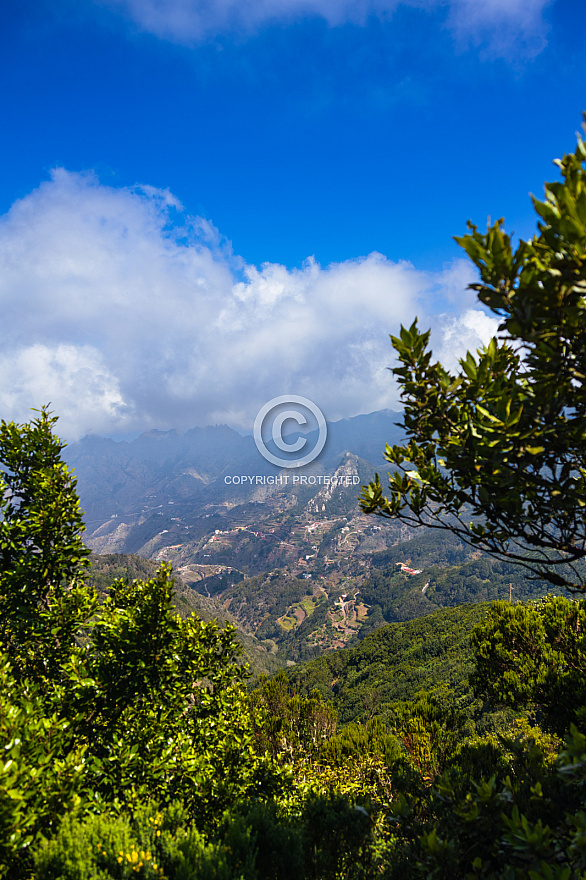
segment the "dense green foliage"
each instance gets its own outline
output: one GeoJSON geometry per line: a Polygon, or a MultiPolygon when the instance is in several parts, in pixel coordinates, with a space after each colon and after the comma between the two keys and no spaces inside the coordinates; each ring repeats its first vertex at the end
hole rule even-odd
{"type": "MultiPolygon", "coordinates": [[[[85,583],[94,586],[101,601],[108,595],[113,583],[120,580],[148,580],[156,577],[158,565],[154,562],[132,554],[110,554],[100,555],[92,553],[85,583]]],[[[178,614],[184,618],[194,615],[207,622],[215,621],[225,626],[228,622],[236,626],[234,617],[218,600],[204,596],[187,586],[175,572],[173,578],[174,582],[173,601],[178,614]]],[[[253,636],[237,628],[236,639],[242,647],[251,671],[254,676],[276,671],[282,667],[283,661],[263,648],[253,636]]]]}
{"type": "MultiPolygon", "coordinates": [[[[0,677],[0,876],[41,880],[116,880],[133,876],[163,880],[260,880],[469,876],[559,877],[582,865],[585,744],[575,728],[557,769],[553,764],[558,742],[534,724],[537,717],[554,732],[582,716],[582,605],[554,597],[532,604],[463,605],[378,629],[354,648],[327,655],[306,666],[266,679],[248,696],[243,689],[244,673],[233,629],[176,613],[173,581],[166,566],[144,580],[117,578],[98,598],[87,575],[74,482],[54,452],[51,419],[44,413],[29,426],[4,426],[8,452],[33,429],[44,438],[30,468],[11,471],[4,451],[4,478],[29,501],[31,514],[19,503],[3,509],[1,599],[22,627],[4,625],[0,677]],[[56,563],[46,567],[52,578],[44,591],[36,553],[32,551],[31,628],[19,614],[18,595],[26,581],[24,571],[36,537],[35,486],[64,486],[70,517],[61,535],[57,518],[51,547],[66,560],[60,579],[56,563]],[[548,874],[543,860],[559,865],[561,873],[548,874]],[[45,624],[60,614],[68,627],[45,624]],[[567,714],[555,713],[561,699],[567,714]],[[514,718],[525,706],[530,714],[514,718]]],[[[113,557],[101,567],[114,573],[129,561],[113,557]]]]}
{"type": "Polygon", "coordinates": [[[577,722],[581,708],[586,706],[586,683],[584,677],[586,666],[586,601],[574,602],[564,598],[549,596],[540,601],[523,605],[512,605],[503,602],[493,603],[485,622],[473,632],[472,641],[476,657],[476,666],[473,678],[474,686],[491,700],[517,708],[528,707],[534,710],[540,725],[561,735],[577,722]]]}
{"type": "Polygon", "coordinates": [[[393,704],[409,699],[419,691],[449,690],[460,705],[473,704],[473,695],[467,680],[475,667],[469,633],[487,614],[489,605],[466,605],[452,609],[442,609],[424,617],[379,628],[360,642],[356,647],[327,654],[300,667],[293,667],[287,671],[288,677],[297,684],[302,694],[307,694],[316,687],[325,699],[331,699],[341,722],[365,721],[377,714],[387,721],[391,718],[393,704]]]}
{"type": "MultiPolygon", "coordinates": [[[[233,627],[219,628],[196,617],[181,620],[173,606],[173,582],[165,566],[149,581],[116,580],[99,607],[94,589],[82,580],[88,553],[81,542],[82,523],[73,479],[59,458],[62,445],[51,431],[53,420],[44,411],[29,425],[2,424],[0,435],[4,507],[0,535],[0,599],[4,612],[0,642],[3,668],[0,697],[5,759],[0,772],[5,785],[0,803],[0,822],[5,830],[3,866],[17,876],[16,859],[40,832],[50,833],[68,808],[103,810],[107,804],[129,804],[142,794],[163,804],[182,797],[191,816],[197,814],[204,823],[239,795],[268,793],[278,782],[278,775],[255,750],[252,723],[242,687],[243,673],[233,627]]],[[[20,858],[18,867],[26,873],[27,860],[20,858]]]]}
{"type": "Polygon", "coordinates": [[[146,580],[155,576],[158,566],[154,562],[132,554],[114,554],[98,555],[93,552],[90,558],[90,565],[86,578],[86,583],[93,585],[101,599],[105,598],[113,582],[120,580],[146,580]]]}
{"type": "Polygon", "coordinates": [[[464,540],[498,557],[513,561],[555,586],[585,587],[584,571],[574,564],[586,556],[586,302],[586,146],[580,138],[575,151],[557,162],[563,180],[545,185],[546,201],[532,200],[539,218],[537,234],[530,241],[521,241],[515,250],[499,219],[482,235],[471,223],[469,234],[457,239],[479,271],[481,281],[470,286],[501,321],[499,335],[475,355],[469,353],[460,361],[461,371],[454,376],[430,358],[429,333],[420,333],[416,323],[391,339],[401,364],[392,371],[398,377],[405,406],[403,422],[409,445],[387,447],[386,458],[398,469],[391,474],[387,498],[378,477],[363,491],[362,509],[411,523],[450,530],[464,540]]]}
{"type": "Polygon", "coordinates": [[[270,679],[262,678],[257,689],[251,695],[250,703],[253,711],[257,748],[261,753],[268,752],[274,757],[285,756],[289,759],[307,759],[315,756],[324,742],[332,735],[336,727],[337,715],[330,700],[325,702],[318,691],[313,691],[306,699],[297,692],[297,688],[293,687],[283,672],[270,679]]]}
{"type": "Polygon", "coordinates": [[[373,827],[367,815],[352,808],[344,797],[331,796],[323,799],[308,799],[298,816],[279,815],[274,806],[257,803],[245,803],[221,816],[216,834],[208,837],[189,824],[189,815],[179,805],[159,811],[147,807],[116,817],[89,817],[84,820],[71,816],[65,819],[57,836],[44,844],[36,853],[36,880],[86,880],[90,878],[125,880],[138,876],[152,880],[270,880],[331,880],[343,876],[349,880],[361,880],[369,875],[375,856],[372,846],[373,827]]]}

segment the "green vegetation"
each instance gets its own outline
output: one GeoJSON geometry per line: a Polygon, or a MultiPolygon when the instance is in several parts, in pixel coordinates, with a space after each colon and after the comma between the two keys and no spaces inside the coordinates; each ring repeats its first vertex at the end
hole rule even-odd
{"type": "MultiPolygon", "coordinates": [[[[120,580],[147,580],[155,577],[158,570],[157,563],[132,554],[112,554],[102,555],[92,554],[86,580],[88,584],[94,586],[101,601],[107,596],[113,582],[120,580]]],[[[215,621],[224,625],[228,622],[236,626],[235,618],[215,599],[203,596],[184,584],[183,580],[174,573],[173,602],[178,613],[184,618],[195,615],[207,622],[215,621]]],[[[256,675],[265,674],[276,671],[282,667],[283,661],[267,651],[255,638],[237,627],[235,636],[242,648],[252,673],[256,675]]]]}
{"type": "MultiPolygon", "coordinates": [[[[60,459],[63,445],[53,433],[54,419],[44,410],[27,425],[0,422],[0,876],[12,880],[212,880],[387,880],[477,878],[488,880],[566,880],[586,877],[586,689],[586,601],[554,596],[444,608],[408,621],[378,627],[358,645],[258,682],[251,694],[245,691],[246,672],[233,626],[177,613],[170,569],[120,573],[121,559],[106,560],[90,571],[74,478],[60,459]],[[106,589],[105,572],[115,577],[106,589]]],[[[583,546],[581,482],[586,477],[579,459],[582,368],[579,341],[586,285],[580,247],[586,247],[586,149],[561,163],[566,182],[550,186],[538,237],[512,255],[499,225],[464,241],[485,272],[479,293],[505,316],[504,329],[527,343],[524,373],[516,351],[497,342],[464,363],[460,382],[429,363],[424,336],[405,330],[399,347],[402,360],[436,381],[416,414],[416,389],[407,366],[399,369],[408,403],[409,454],[420,473],[391,476],[392,500],[383,499],[378,480],[365,491],[365,508],[387,515],[406,516],[442,528],[493,554],[499,566],[512,559],[554,584],[578,584],[583,546]],[[560,377],[558,401],[544,360],[550,350],[560,377]],[[440,400],[451,433],[441,435],[434,408],[440,400]],[[485,518],[464,529],[465,503],[485,518]],[[451,469],[446,471],[435,454],[445,454],[451,469]],[[575,405],[568,402],[568,390],[576,388],[575,405]],[[576,525],[572,543],[565,531],[576,525]]],[[[378,624],[416,594],[426,608],[451,585],[453,601],[466,592],[466,580],[499,590],[498,568],[450,543],[444,549],[448,572],[434,571],[427,585],[393,570],[395,551],[386,551],[368,588],[378,603],[378,624]]],[[[230,599],[245,608],[266,591],[260,610],[248,609],[260,632],[293,607],[308,616],[285,637],[294,640],[307,624],[334,628],[316,589],[276,571],[235,585],[230,599]]],[[[424,542],[410,546],[410,562],[429,551],[424,542]]],[[[394,448],[387,456],[402,465],[405,451],[394,448]]]]}
{"type": "Polygon", "coordinates": [[[279,771],[255,753],[250,714],[242,689],[243,673],[233,627],[219,628],[196,617],[181,620],[172,604],[173,582],[165,566],[149,581],[116,580],[99,607],[94,588],[83,581],[88,554],[81,541],[82,522],[73,478],[59,458],[62,446],[51,430],[54,420],[44,411],[28,425],[1,424],[0,437],[2,518],[0,525],[2,688],[1,724],[4,756],[0,771],[0,824],[3,829],[0,862],[12,878],[31,869],[25,853],[40,834],[52,835],[64,813],[71,810],[100,812],[127,807],[146,796],[162,805],[181,799],[190,816],[198,815],[204,825],[218,809],[222,812],[237,796],[262,795],[279,786],[279,771]]]}
{"type": "Polygon", "coordinates": [[[549,596],[541,601],[524,605],[512,605],[502,602],[494,603],[484,623],[471,636],[476,658],[476,666],[473,679],[476,688],[486,694],[491,701],[515,707],[531,707],[541,726],[562,736],[572,723],[578,723],[586,703],[586,683],[583,676],[586,665],[586,602],[571,602],[564,598],[549,596]]]}
{"type": "Polygon", "coordinates": [[[303,695],[317,689],[325,700],[332,700],[341,722],[363,722],[376,715],[388,722],[392,718],[393,706],[400,701],[408,700],[420,691],[448,691],[461,706],[474,700],[467,680],[475,667],[470,635],[474,627],[485,618],[490,605],[482,604],[440,610],[421,618],[382,627],[362,640],[357,647],[329,653],[313,661],[287,671],[288,678],[297,685],[303,695]]]}
{"type": "MultiPolygon", "coordinates": [[[[506,869],[531,866],[531,878],[550,876],[538,865],[552,854],[564,865],[581,866],[584,742],[576,728],[556,767],[559,698],[566,702],[565,722],[580,719],[583,697],[580,682],[584,604],[553,596],[532,605],[466,605],[378,629],[353,649],[330,654],[304,668],[261,681],[249,696],[243,688],[245,674],[232,627],[179,616],[173,604],[173,583],[166,565],[146,580],[119,578],[99,597],[89,579],[139,563],[117,557],[104,560],[91,575],[81,540],[82,525],[73,478],[60,461],[61,444],[52,433],[53,420],[44,412],[29,425],[0,425],[3,513],[0,528],[1,595],[3,604],[0,735],[3,747],[0,769],[0,875],[15,880],[154,878],[177,880],[212,877],[251,880],[347,878],[444,876],[446,864],[455,877],[482,864],[485,877],[501,877],[506,869]],[[53,491],[64,500],[61,519],[57,513],[53,491]],[[21,595],[32,624],[29,629],[18,602],[21,595]],[[29,559],[32,590],[25,594],[29,559]],[[34,495],[41,486],[43,508],[34,495]]],[[[298,581],[290,586],[300,606],[314,604],[298,581]]]]}
{"type": "Polygon", "coordinates": [[[360,582],[360,599],[369,606],[367,616],[360,630],[360,639],[385,623],[399,622],[426,615],[440,608],[502,599],[531,600],[544,596],[549,590],[542,582],[529,580],[517,566],[492,558],[471,549],[454,536],[443,536],[439,540],[437,533],[424,531],[406,542],[375,555],[373,559],[373,573],[360,582]],[[421,574],[413,576],[401,573],[398,562],[407,562],[414,570],[421,569],[421,574]]]}
{"type": "Polygon", "coordinates": [[[90,559],[90,567],[86,581],[94,587],[102,599],[106,596],[112,583],[117,580],[124,579],[132,580],[141,579],[147,579],[155,575],[158,567],[154,562],[132,554],[111,554],[103,555],[91,554],[90,559]]]}

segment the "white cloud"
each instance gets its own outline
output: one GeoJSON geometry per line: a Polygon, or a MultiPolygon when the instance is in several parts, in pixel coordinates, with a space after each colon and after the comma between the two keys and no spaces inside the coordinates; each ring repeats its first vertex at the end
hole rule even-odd
{"type": "Polygon", "coordinates": [[[443,365],[446,369],[452,372],[458,372],[459,368],[458,363],[464,352],[469,351],[475,352],[481,345],[487,345],[491,338],[496,335],[500,321],[495,316],[487,314],[479,309],[467,309],[461,316],[440,319],[441,331],[441,341],[438,347],[434,348],[434,355],[443,365]]]}
{"type": "Polygon", "coordinates": [[[39,405],[50,404],[51,411],[60,416],[59,432],[65,436],[78,436],[81,431],[108,432],[113,425],[125,424],[131,414],[121,395],[116,377],[109,372],[100,353],[90,346],[57,344],[53,346],[33,344],[0,356],[0,403],[3,413],[23,419],[29,418],[32,401],[39,405]]]}
{"type": "Polygon", "coordinates": [[[533,55],[545,46],[546,27],[542,13],[551,0],[343,0],[208,0],[94,0],[104,5],[122,11],[144,30],[163,38],[182,43],[194,43],[220,33],[233,32],[250,33],[261,26],[278,22],[283,23],[310,16],[319,16],[333,26],[345,23],[364,24],[370,15],[389,18],[400,5],[433,11],[447,9],[449,27],[455,31],[458,38],[487,44],[497,54],[507,54],[515,47],[533,55]]]}
{"type": "Polygon", "coordinates": [[[209,221],[188,217],[172,194],[149,187],[118,189],[101,185],[93,175],[57,170],[49,180],[13,206],[0,222],[0,416],[6,419],[27,420],[31,409],[49,402],[61,418],[59,430],[71,439],[91,430],[106,433],[221,423],[250,427],[262,403],[282,393],[302,394],[315,401],[330,420],[395,405],[398,396],[387,368],[393,358],[388,336],[419,314],[421,328],[435,322],[451,352],[478,347],[489,327],[482,312],[468,311],[475,297],[463,291],[471,276],[466,263],[457,263],[436,274],[419,272],[409,263],[393,263],[379,254],[322,267],[310,258],[300,270],[274,264],[252,267],[233,255],[209,221]],[[432,316],[446,311],[464,312],[465,335],[432,316]]]}
{"type": "Polygon", "coordinates": [[[483,0],[451,0],[448,24],[454,30],[458,40],[465,44],[484,45],[486,53],[492,56],[511,57],[516,52],[529,57],[534,56],[544,49],[547,43],[546,37],[548,29],[543,13],[554,0],[483,0]]]}

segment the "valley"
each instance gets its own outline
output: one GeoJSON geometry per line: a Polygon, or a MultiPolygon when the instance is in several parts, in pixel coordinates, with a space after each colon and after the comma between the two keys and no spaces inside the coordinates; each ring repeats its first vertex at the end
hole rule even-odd
{"type": "Polygon", "coordinates": [[[314,659],[330,651],[353,646],[382,625],[421,617],[445,607],[503,598],[532,599],[545,592],[519,570],[485,557],[447,533],[409,529],[397,522],[362,514],[358,504],[359,489],[386,466],[374,458],[375,445],[384,450],[383,437],[397,435],[390,414],[381,413],[352,420],[340,428],[321,462],[292,473],[269,466],[251,447],[251,440],[223,427],[144,435],[129,444],[92,437],[70,447],[68,461],[75,467],[82,504],[88,513],[86,543],[97,555],[115,558],[115,554],[133,554],[153,564],[170,563],[176,575],[182,603],[206,618],[216,617],[234,622],[255,670],[264,671],[314,659]],[[374,461],[357,454],[368,452],[374,461]]]}

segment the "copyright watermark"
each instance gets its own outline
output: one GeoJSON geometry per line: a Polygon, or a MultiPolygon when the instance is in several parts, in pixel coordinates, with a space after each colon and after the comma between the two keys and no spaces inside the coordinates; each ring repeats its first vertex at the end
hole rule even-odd
{"type": "Polygon", "coordinates": [[[322,475],[271,475],[245,475],[226,475],[223,482],[227,485],[262,485],[295,486],[299,485],[308,486],[325,486],[331,488],[357,486],[360,482],[360,477],[356,475],[340,475],[336,476],[322,475]]]}
{"type": "Polygon", "coordinates": [[[296,395],[282,395],[269,401],[260,409],[254,424],[254,440],[259,451],[266,460],[281,468],[297,468],[308,464],[316,459],[323,449],[327,438],[327,427],[325,418],[321,410],[309,399],[296,395]],[[310,450],[306,451],[309,441],[306,436],[298,436],[293,442],[288,442],[283,435],[285,422],[294,422],[300,427],[315,424],[317,431],[317,440],[310,450]],[[268,435],[277,449],[287,457],[274,453],[268,447],[268,435]],[[272,419],[272,429],[266,430],[272,419]]]}

